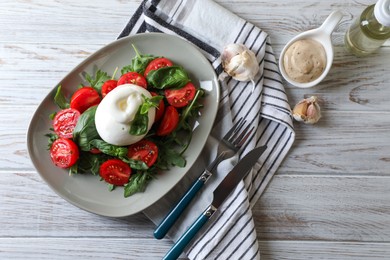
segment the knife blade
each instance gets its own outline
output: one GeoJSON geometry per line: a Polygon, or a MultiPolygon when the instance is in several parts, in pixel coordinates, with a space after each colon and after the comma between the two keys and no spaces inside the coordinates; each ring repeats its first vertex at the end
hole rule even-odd
{"type": "Polygon", "coordinates": [[[267,146],[262,146],[256,148],[252,150],[243,157],[226,176],[213,192],[213,198],[212,202],[200,216],[195,221],[177,241],[164,257],[163,259],[168,260],[177,259],[191,240],[192,240],[197,233],[203,226],[212,216],[235,188],[241,180],[245,177],[248,172],[253,166],[264,151],[266,150],[267,146]]]}

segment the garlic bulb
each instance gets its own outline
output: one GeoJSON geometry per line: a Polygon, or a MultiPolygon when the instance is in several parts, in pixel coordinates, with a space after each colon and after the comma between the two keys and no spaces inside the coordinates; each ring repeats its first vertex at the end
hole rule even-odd
{"type": "Polygon", "coordinates": [[[241,81],[252,81],[254,86],[254,82],[253,80],[256,75],[259,71],[260,68],[257,60],[255,54],[244,45],[242,44],[228,44],[224,49],[221,56],[222,64],[225,72],[236,80],[241,81]]]}
{"type": "Polygon", "coordinates": [[[296,104],[293,110],[293,116],[295,120],[306,123],[307,124],[313,124],[318,122],[318,121],[321,117],[321,111],[320,107],[318,103],[318,98],[315,96],[310,96],[312,97],[301,100],[298,104],[296,104]]]}

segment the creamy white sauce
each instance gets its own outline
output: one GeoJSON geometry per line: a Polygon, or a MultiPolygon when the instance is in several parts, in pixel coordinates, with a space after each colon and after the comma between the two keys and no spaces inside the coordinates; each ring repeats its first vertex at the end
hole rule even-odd
{"type": "Polygon", "coordinates": [[[326,53],[324,47],[318,42],[314,40],[310,39],[303,39],[295,42],[287,49],[284,55],[283,60],[284,69],[288,76],[292,79],[297,82],[304,83],[313,81],[320,77],[324,70],[326,65],[326,53]]]}
{"type": "MultiPolygon", "coordinates": [[[[101,138],[106,142],[111,144],[120,146],[129,145],[137,142],[144,138],[145,135],[131,135],[129,131],[135,116],[140,106],[144,101],[142,95],[148,98],[152,97],[149,91],[136,85],[130,84],[125,84],[115,88],[104,97],[96,109],[95,120],[96,128],[101,138]]],[[[155,108],[150,108],[148,112],[148,131],[149,131],[154,122],[155,114],[155,108]]]]}

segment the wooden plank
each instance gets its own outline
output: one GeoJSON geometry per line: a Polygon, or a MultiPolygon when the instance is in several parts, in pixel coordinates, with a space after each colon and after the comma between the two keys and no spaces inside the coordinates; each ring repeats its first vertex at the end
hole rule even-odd
{"type": "Polygon", "coordinates": [[[35,1],[4,2],[0,3],[0,22],[2,26],[0,37],[0,42],[10,43],[21,42],[30,42],[35,45],[41,43],[60,43],[67,42],[73,44],[89,44],[92,38],[94,44],[104,44],[117,37],[139,5],[140,0],[124,1],[117,1],[109,5],[104,1],[86,2],[82,4],[76,1],[51,1],[37,0],[35,1]],[[23,18],[28,16],[28,22],[23,18]]]}
{"type": "Polygon", "coordinates": [[[42,237],[46,236],[77,237],[93,236],[112,237],[153,238],[152,228],[155,226],[142,213],[131,216],[122,218],[113,218],[103,217],[80,209],[65,201],[51,190],[44,182],[36,172],[1,172],[2,179],[0,182],[0,203],[1,207],[0,224],[2,228],[0,231],[0,237],[42,237]]]}
{"type": "MultiPolygon", "coordinates": [[[[390,177],[329,176],[303,175],[275,175],[269,187],[254,208],[253,213],[259,239],[355,241],[371,242],[390,241],[390,207],[384,205],[390,205],[390,177]]],[[[48,236],[71,237],[129,237],[152,238],[154,225],[141,214],[125,218],[105,218],[79,209],[60,198],[33,172],[2,172],[0,180],[0,203],[2,210],[0,217],[0,237],[43,237],[48,236]]]]}
{"type": "MultiPolygon", "coordinates": [[[[161,259],[170,248],[172,243],[166,239],[162,240],[107,238],[92,238],[84,237],[81,238],[0,238],[0,258],[5,259],[24,259],[27,254],[29,259],[77,259],[161,259]]],[[[260,251],[262,260],[272,260],[276,259],[283,260],[306,259],[347,260],[363,260],[386,259],[390,253],[390,243],[372,243],[338,242],[304,241],[263,240],[259,242],[260,251]]],[[[182,255],[179,259],[188,259],[182,255]]]]}
{"type": "MultiPolygon", "coordinates": [[[[84,237],[80,238],[0,238],[0,259],[26,259],[26,255],[30,259],[37,259],[41,260],[48,259],[54,259],[58,260],[65,259],[142,259],[148,260],[157,259],[161,259],[170,248],[172,246],[172,242],[166,239],[161,240],[141,239],[127,238],[129,239],[105,238],[93,238],[84,237]]],[[[187,259],[184,255],[178,259],[187,259]]]]}
{"type": "Polygon", "coordinates": [[[390,254],[390,243],[359,243],[347,241],[343,242],[310,241],[284,241],[272,240],[270,241],[259,241],[261,256],[261,260],[272,260],[276,259],[281,260],[321,259],[328,260],[362,260],[387,259],[390,254]]]}
{"type": "Polygon", "coordinates": [[[331,177],[312,175],[305,176],[299,175],[274,176],[269,186],[253,210],[254,217],[259,239],[265,239],[339,241],[359,241],[386,242],[390,241],[390,177],[335,176],[331,177]]]}

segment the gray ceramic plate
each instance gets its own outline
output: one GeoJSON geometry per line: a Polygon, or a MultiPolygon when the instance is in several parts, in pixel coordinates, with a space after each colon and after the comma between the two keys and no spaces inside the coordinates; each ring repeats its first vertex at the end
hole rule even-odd
{"type": "Polygon", "coordinates": [[[186,69],[194,83],[199,85],[206,90],[207,94],[204,100],[204,107],[195,129],[192,141],[186,152],[187,164],[185,168],[174,167],[170,170],[163,173],[150,183],[144,193],[139,193],[127,198],[123,198],[123,188],[119,187],[110,193],[106,183],[101,181],[99,177],[88,174],[68,176],[68,171],[56,167],[52,164],[47,147],[48,141],[46,135],[49,131],[52,121],[48,118],[51,113],[58,110],[57,106],[52,102],[57,85],[42,102],[35,113],[29,127],[27,137],[28,150],[33,164],[41,176],[54,191],[69,202],[83,209],[100,215],[118,217],[132,215],[150,206],[173,188],[182,178],[194,163],[201,151],[211,130],[218,109],[219,93],[219,87],[217,78],[213,69],[208,61],[195,46],[177,37],[158,33],[146,33],[120,39],[106,46],[92,55],[79,65],[57,84],[62,84],[63,90],[68,96],[75,91],[79,83],[86,83],[84,79],[85,72],[91,74],[100,69],[109,73],[113,73],[116,67],[120,68],[128,64],[135,55],[131,44],[134,44],[141,53],[165,56],[186,69]]]}

